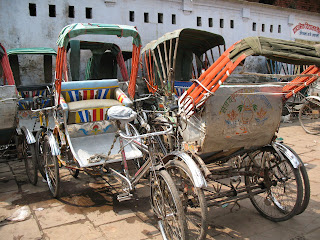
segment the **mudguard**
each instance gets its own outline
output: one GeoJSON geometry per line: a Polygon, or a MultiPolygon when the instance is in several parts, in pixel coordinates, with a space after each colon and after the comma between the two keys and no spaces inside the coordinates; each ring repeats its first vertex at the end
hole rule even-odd
{"type": "Polygon", "coordinates": [[[299,168],[301,163],[299,159],[291,150],[281,143],[277,142],[273,142],[272,145],[272,146],[276,151],[277,153],[281,153],[278,155],[285,155],[286,158],[290,161],[294,168],[299,168]]]}
{"type": "Polygon", "coordinates": [[[184,152],[179,151],[176,151],[172,152],[167,155],[162,159],[165,164],[169,161],[175,159],[173,158],[178,158],[178,160],[183,161],[188,167],[192,175],[192,179],[193,177],[195,187],[204,188],[202,187],[207,187],[207,183],[202,173],[197,165],[194,161],[189,155],[184,152]]]}
{"type": "Polygon", "coordinates": [[[51,132],[53,131],[48,131],[45,133],[49,138],[49,143],[51,148],[52,154],[52,155],[56,156],[60,155],[60,150],[57,143],[53,133],[51,132]]]}
{"type": "Polygon", "coordinates": [[[21,132],[23,132],[26,138],[28,144],[32,144],[36,142],[35,138],[31,132],[24,126],[23,126],[19,129],[21,129],[21,132]]]}

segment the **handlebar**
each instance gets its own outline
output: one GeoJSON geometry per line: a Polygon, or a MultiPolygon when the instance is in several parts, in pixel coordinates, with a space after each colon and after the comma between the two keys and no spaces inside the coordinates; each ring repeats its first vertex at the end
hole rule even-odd
{"type": "Polygon", "coordinates": [[[51,110],[55,108],[55,106],[51,106],[53,107],[49,107],[37,109],[32,109],[31,107],[31,111],[34,112],[38,112],[42,111],[51,110]]]}
{"type": "Polygon", "coordinates": [[[158,136],[166,134],[172,131],[173,127],[172,125],[169,125],[169,128],[167,130],[156,132],[148,133],[140,135],[134,136],[129,136],[125,134],[122,132],[119,133],[122,138],[130,140],[138,138],[146,138],[154,136],[158,136]]]}

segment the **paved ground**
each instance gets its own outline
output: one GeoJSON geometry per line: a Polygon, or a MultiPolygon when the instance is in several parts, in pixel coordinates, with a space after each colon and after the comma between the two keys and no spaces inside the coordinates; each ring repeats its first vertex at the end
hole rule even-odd
{"type": "MultiPolygon", "coordinates": [[[[73,179],[66,170],[62,170],[62,197],[58,200],[51,197],[47,189],[47,185],[40,180],[37,186],[28,185],[23,163],[18,161],[11,161],[6,163],[0,163],[0,239],[131,239],[162,239],[157,228],[148,200],[148,187],[144,185],[139,186],[135,199],[120,203],[114,198],[115,189],[110,188],[99,178],[95,179],[81,173],[78,179],[73,179]],[[23,209],[26,213],[30,212],[30,216],[25,220],[17,222],[7,220],[17,209],[23,209]]],[[[304,132],[297,122],[283,124],[278,135],[283,138],[285,143],[292,147],[300,156],[306,165],[311,183],[311,198],[309,206],[304,213],[285,222],[277,223],[270,222],[259,215],[248,200],[242,200],[240,209],[230,212],[231,207],[210,209],[210,214],[208,239],[289,239],[293,240],[320,239],[320,180],[319,176],[320,166],[320,136],[309,135],[304,132]]]]}

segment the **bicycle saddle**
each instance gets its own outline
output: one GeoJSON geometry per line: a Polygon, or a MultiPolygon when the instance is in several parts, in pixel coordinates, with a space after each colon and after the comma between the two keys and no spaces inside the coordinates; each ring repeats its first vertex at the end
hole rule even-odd
{"type": "Polygon", "coordinates": [[[134,120],[136,118],[137,114],[137,113],[130,108],[129,107],[121,106],[113,106],[109,108],[107,113],[108,115],[109,120],[118,120],[126,122],[130,122],[134,120]]]}

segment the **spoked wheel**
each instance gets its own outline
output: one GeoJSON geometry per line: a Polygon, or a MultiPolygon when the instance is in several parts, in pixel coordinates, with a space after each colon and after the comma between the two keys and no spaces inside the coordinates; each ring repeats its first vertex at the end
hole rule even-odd
{"type": "Polygon", "coordinates": [[[46,179],[45,168],[44,170],[45,163],[43,157],[43,143],[44,137],[46,130],[44,129],[40,129],[36,134],[36,145],[35,149],[36,151],[36,156],[37,160],[38,168],[43,178],[46,179]]]}
{"type": "Polygon", "coordinates": [[[316,100],[308,100],[308,101],[304,103],[299,112],[299,120],[302,127],[307,133],[312,134],[319,134],[320,132],[320,102],[316,102],[316,100]]]}
{"type": "Polygon", "coordinates": [[[287,220],[297,214],[301,206],[303,194],[303,188],[299,170],[294,168],[288,159],[281,159],[280,157],[272,147],[266,147],[254,153],[249,155],[249,160],[245,170],[249,173],[245,177],[245,183],[252,203],[259,213],[266,218],[272,221],[278,222],[287,220]],[[258,195],[253,195],[252,188],[254,185],[266,190],[258,195]]]}
{"type": "Polygon", "coordinates": [[[44,137],[43,146],[43,154],[44,164],[45,162],[44,168],[48,185],[50,191],[53,196],[53,197],[57,198],[59,195],[60,180],[59,175],[59,165],[58,160],[56,156],[52,155],[52,150],[49,141],[49,136],[45,135],[44,137]]]}
{"type": "Polygon", "coordinates": [[[38,180],[37,165],[36,155],[35,144],[28,144],[25,134],[22,134],[22,150],[22,154],[24,161],[27,175],[29,180],[31,184],[36,185],[38,180]]]}
{"type": "Polygon", "coordinates": [[[166,168],[175,183],[179,193],[182,203],[186,217],[188,229],[189,239],[205,239],[207,232],[207,219],[208,215],[207,206],[203,190],[194,186],[194,182],[190,171],[186,164],[178,160],[171,160],[166,164],[166,168]]]}
{"type": "Polygon", "coordinates": [[[286,145],[282,143],[282,145],[283,145],[291,151],[297,158],[300,162],[300,164],[301,164],[299,168],[300,176],[302,180],[303,186],[303,197],[301,205],[299,211],[298,209],[297,215],[303,213],[307,207],[309,203],[310,199],[310,184],[306,168],[305,168],[304,164],[299,156],[293,149],[286,145]]]}
{"type": "Polygon", "coordinates": [[[184,240],[188,239],[187,230],[187,226],[185,216],[179,195],[175,185],[172,179],[166,170],[162,170],[156,173],[156,177],[151,180],[151,201],[152,207],[157,216],[159,220],[159,227],[164,239],[177,240],[184,240]]]}

